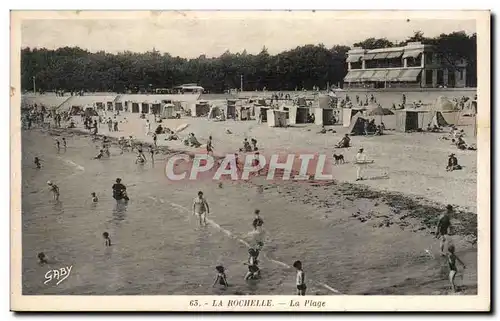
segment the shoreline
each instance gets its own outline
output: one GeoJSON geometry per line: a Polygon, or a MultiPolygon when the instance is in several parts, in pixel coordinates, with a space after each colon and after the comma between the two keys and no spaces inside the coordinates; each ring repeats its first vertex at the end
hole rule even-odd
{"type": "MultiPolygon", "coordinates": [[[[367,185],[357,184],[335,180],[328,182],[311,180],[303,181],[299,185],[295,180],[274,182],[265,181],[261,182],[262,177],[254,177],[244,182],[249,185],[267,190],[271,188],[285,188],[297,186],[314,189],[327,188],[333,191],[336,196],[343,197],[349,202],[359,199],[373,201],[377,207],[380,203],[387,205],[391,209],[393,218],[388,216],[380,224],[389,226],[394,223],[394,219],[401,221],[412,220],[417,221],[418,226],[414,231],[425,230],[434,235],[435,223],[447,204],[428,199],[422,196],[410,195],[404,193],[377,189],[367,185]]],[[[454,225],[453,234],[464,237],[469,244],[477,244],[477,213],[468,210],[453,203],[455,209],[453,217],[454,225]]],[[[52,128],[45,131],[52,136],[57,136],[63,133],[71,133],[78,136],[84,136],[89,138],[93,135],[81,128],[52,128]]],[[[155,149],[163,155],[169,156],[184,154],[193,157],[197,152],[180,149],[173,149],[167,146],[159,146],[155,149]]],[[[118,138],[103,134],[97,134],[98,139],[108,138],[113,146],[117,146],[118,138]]],[[[299,195],[291,201],[305,203],[307,199],[299,195]]],[[[152,144],[142,139],[133,138],[135,141],[148,145],[152,144]]],[[[363,222],[370,219],[369,215],[364,217],[358,217],[352,214],[363,222]]],[[[222,156],[214,156],[215,159],[222,159],[222,156]]]]}

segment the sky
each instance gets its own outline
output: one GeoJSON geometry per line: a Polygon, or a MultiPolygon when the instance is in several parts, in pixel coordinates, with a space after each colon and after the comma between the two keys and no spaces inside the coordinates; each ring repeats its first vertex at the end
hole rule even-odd
{"type": "Polygon", "coordinates": [[[197,57],[204,54],[209,57],[221,55],[224,51],[240,52],[246,49],[248,53],[258,53],[264,45],[272,55],[301,45],[323,43],[327,48],[337,44],[352,46],[352,44],[370,37],[385,37],[392,41],[401,41],[412,35],[416,31],[422,31],[427,38],[455,31],[464,31],[472,35],[476,30],[476,21],[463,15],[456,19],[426,19],[421,16],[401,15],[374,15],[372,11],[368,16],[339,15],[326,12],[257,12],[169,12],[157,13],[147,12],[136,16],[128,14],[117,15],[75,14],[77,15],[37,16],[33,19],[23,20],[21,26],[21,37],[22,47],[32,47],[54,49],[65,46],[78,46],[93,52],[102,50],[114,53],[124,51],[143,52],[154,49],[187,58],[197,57]]]}

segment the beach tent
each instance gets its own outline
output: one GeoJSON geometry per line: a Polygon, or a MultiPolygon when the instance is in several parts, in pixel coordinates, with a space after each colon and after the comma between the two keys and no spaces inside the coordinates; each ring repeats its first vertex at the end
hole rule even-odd
{"type": "Polygon", "coordinates": [[[269,127],[287,127],[287,118],[286,116],[287,112],[281,111],[274,109],[268,109],[267,112],[267,122],[269,127]]]}
{"type": "Polygon", "coordinates": [[[140,112],[140,108],[139,103],[133,102],[128,101],[130,107],[131,105],[131,109],[130,109],[132,113],[138,113],[140,112]]]}
{"type": "Polygon", "coordinates": [[[172,104],[165,104],[162,106],[161,113],[161,118],[166,119],[174,118],[176,117],[175,106],[172,104]]]}
{"type": "Polygon", "coordinates": [[[405,110],[399,110],[397,111],[396,112],[396,130],[400,132],[405,132],[409,131],[416,130],[423,127],[419,126],[419,112],[417,111],[405,110]]]}
{"type": "Polygon", "coordinates": [[[445,127],[449,126],[449,122],[447,121],[442,113],[438,111],[429,111],[427,112],[421,112],[419,119],[419,128],[426,128],[430,125],[431,126],[435,125],[441,127],[445,127]]]}
{"type": "Polygon", "coordinates": [[[342,111],[342,115],[343,127],[349,127],[351,123],[352,119],[355,115],[359,113],[361,114],[365,109],[363,108],[343,108],[342,111]]]}
{"type": "Polygon", "coordinates": [[[209,111],[208,118],[209,119],[217,119],[218,117],[222,117],[223,113],[225,116],[224,108],[222,108],[218,106],[213,105],[213,107],[212,105],[209,111]]]}
{"type": "Polygon", "coordinates": [[[246,106],[240,106],[236,109],[238,110],[238,115],[237,120],[250,120],[251,118],[251,113],[252,111],[250,107],[246,106]]]}
{"type": "Polygon", "coordinates": [[[315,124],[320,126],[327,125],[334,125],[333,120],[334,115],[336,116],[337,122],[339,119],[338,114],[340,113],[340,109],[326,108],[314,108],[315,124]]]}
{"type": "Polygon", "coordinates": [[[160,114],[162,110],[161,105],[161,103],[156,102],[151,104],[151,113],[157,115],[155,114],[160,114]]]}
{"type": "Polygon", "coordinates": [[[457,111],[456,105],[449,99],[443,96],[439,96],[436,100],[434,104],[431,108],[432,111],[449,112],[453,112],[457,111]]]}
{"type": "Polygon", "coordinates": [[[259,119],[259,115],[262,115],[262,122],[267,122],[267,112],[269,109],[269,107],[261,106],[256,106],[255,109],[255,116],[257,120],[259,119]]]}
{"type": "Polygon", "coordinates": [[[149,106],[149,102],[142,102],[141,105],[141,113],[149,113],[150,109],[149,106]]]}
{"type": "Polygon", "coordinates": [[[194,117],[200,117],[208,115],[208,114],[210,110],[210,106],[208,103],[208,101],[200,101],[191,105],[191,116],[194,117]]]}
{"type": "Polygon", "coordinates": [[[431,121],[431,126],[445,127],[449,126],[448,122],[444,118],[442,113],[438,111],[435,111],[431,121]]]}
{"type": "Polygon", "coordinates": [[[299,124],[303,124],[307,123],[309,112],[309,108],[303,107],[291,106],[289,109],[289,123],[290,125],[299,124]]]}
{"type": "Polygon", "coordinates": [[[351,120],[351,123],[348,129],[347,133],[350,135],[362,135],[364,132],[364,123],[368,121],[362,117],[361,114],[357,113],[351,120]]]}
{"type": "Polygon", "coordinates": [[[229,119],[235,119],[236,115],[236,107],[240,101],[235,99],[231,99],[227,100],[226,114],[226,118],[229,119]]]}

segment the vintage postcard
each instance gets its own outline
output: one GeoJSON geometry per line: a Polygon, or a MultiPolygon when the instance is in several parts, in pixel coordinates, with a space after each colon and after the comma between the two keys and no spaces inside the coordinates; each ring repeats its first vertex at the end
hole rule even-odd
{"type": "Polygon", "coordinates": [[[490,16],[489,11],[102,11],[11,11],[11,310],[18,311],[486,311],[490,310],[490,16]]]}

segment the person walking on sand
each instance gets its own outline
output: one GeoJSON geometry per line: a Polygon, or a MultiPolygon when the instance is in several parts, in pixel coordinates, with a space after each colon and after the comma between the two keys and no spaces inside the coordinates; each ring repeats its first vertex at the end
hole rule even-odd
{"type": "Polygon", "coordinates": [[[213,149],[212,136],[209,136],[209,139],[206,146],[207,154],[208,156],[211,152],[213,156],[213,149]]]}
{"type": "Polygon", "coordinates": [[[366,155],[363,148],[360,148],[356,156],[356,161],[355,161],[357,172],[356,181],[363,180],[362,173],[368,163],[372,163],[374,161],[371,161],[367,160],[366,155]]]}
{"type": "Polygon", "coordinates": [[[206,217],[210,212],[208,203],[204,197],[203,196],[203,192],[199,190],[198,195],[194,200],[193,205],[193,215],[197,216],[199,219],[200,227],[203,223],[203,225],[207,225],[206,221],[206,217]]]}
{"type": "Polygon", "coordinates": [[[151,131],[151,125],[149,121],[150,120],[146,120],[144,127],[146,137],[147,136],[148,136],[151,131]]]}
{"type": "Polygon", "coordinates": [[[451,221],[450,216],[453,212],[453,206],[451,205],[447,205],[445,213],[441,215],[438,221],[436,228],[436,238],[440,239],[440,252],[442,256],[445,256],[444,248],[447,241],[447,237],[449,234],[449,230],[451,226],[451,221]]]}

